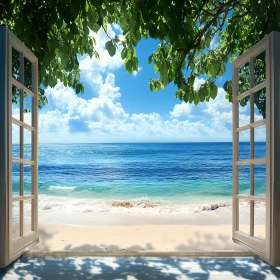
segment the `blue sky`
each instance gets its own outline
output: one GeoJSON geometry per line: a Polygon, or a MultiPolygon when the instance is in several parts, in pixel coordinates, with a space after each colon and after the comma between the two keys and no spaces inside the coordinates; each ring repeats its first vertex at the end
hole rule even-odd
{"type": "MultiPolygon", "coordinates": [[[[139,60],[139,72],[130,75],[125,71],[120,56],[121,49],[119,49],[114,57],[110,57],[104,47],[105,43],[108,39],[104,32],[100,31],[95,36],[97,43],[96,48],[100,56],[100,60],[91,59],[86,55],[80,58],[81,79],[85,86],[85,93],[76,95],[72,89],[64,86],[60,82],[53,88],[46,88],[46,94],[50,103],[39,112],[39,143],[51,143],[122,142],[162,142],[231,141],[232,134],[231,129],[232,110],[231,105],[224,97],[225,93],[222,86],[225,81],[231,79],[231,65],[228,65],[226,74],[218,80],[217,85],[219,86],[217,99],[197,105],[183,103],[174,97],[176,89],[172,84],[159,92],[150,92],[148,85],[149,79],[156,76],[152,65],[148,65],[147,58],[156,48],[159,42],[152,40],[142,40],[137,47],[137,53],[139,60]]],[[[118,26],[108,28],[108,33],[112,36],[120,33],[118,26]]],[[[245,107],[240,120],[246,122],[249,117],[245,107]]],[[[201,78],[194,81],[197,88],[205,81],[201,78]]],[[[213,40],[210,45],[215,46],[217,41],[213,40]]]]}

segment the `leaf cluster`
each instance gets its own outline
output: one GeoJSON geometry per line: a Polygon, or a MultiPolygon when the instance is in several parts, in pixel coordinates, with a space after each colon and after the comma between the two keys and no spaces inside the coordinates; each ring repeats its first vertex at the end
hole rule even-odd
{"type": "MultiPolygon", "coordinates": [[[[35,54],[39,60],[39,84],[44,86],[40,89],[40,107],[48,102],[44,94],[44,87],[53,86],[60,80],[67,86],[73,87],[77,93],[83,93],[84,87],[80,80],[80,74],[78,56],[87,54],[98,59],[98,54],[95,49],[96,42],[94,37],[90,35],[90,30],[97,32],[101,27],[106,33],[108,24],[119,24],[123,32],[124,40],[116,36],[112,38],[109,35],[105,47],[111,56],[115,55],[117,48],[122,48],[121,55],[127,72],[132,73],[138,70],[138,61],[136,47],[141,39],[157,39],[160,43],[148,58],[148,62],[153,65],[158,77],[150,80],[149,86],[152,91],[158,91],[173,82],[177,88],[176,97],[187,102],[196,104],[213,99],[217,96],[216,80],[225,73],[227,62],[232,61],[262,38],[273,30],[280,31],[280,0],[257,1],[253,0],[123,0],[116,1],[94,0],[51,0],[47,1],[33,0],[5,0],[0,3],[0,23],[6,24],[35,54]],[[202,76],[206,81],[199,89],[195,89],[195,79],[202,76]]],[[[246,65],[240,73],[242,77],[240,90],[245,90],[250,82],[246,77],[246,65]]],[[[224,85],[228,100],[232,99],[231,81],[227,81],[224,85]]],[[[255,79],[262,79],[266,77],[256,75],[258,71],[262,73],[262,62],[257,62],[256,67],[255,79]]],[[[263,106],[261,101],[257,106],[263,106]]]]}

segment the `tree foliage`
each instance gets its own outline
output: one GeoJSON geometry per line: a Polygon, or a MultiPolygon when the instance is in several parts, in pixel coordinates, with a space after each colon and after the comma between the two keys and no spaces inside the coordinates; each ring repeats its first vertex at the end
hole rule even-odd
{"type": "MultiPolygon", "coordinates": [[[[98,54],[94,48],[96,43],[94,37],[89,36],[89,28],[96,32],[101,28],[105,30],[108,24],[116,23],[120,25],[125,39],[121,41],[118,36],[108,39],[105,46],[111,56],[115,55],[117,47],[122,47],[121,56],[124,61],[124,66],[127,72],[131,73],[138,70],[138,60],[135,48],[141,39],[153,38],[159,40],[160,44],[148,58],[148,62],[154,65],[155,72],[159,74],[159,78],[150,80],[149,86],[152,91],[158,91],[173,82],[177,87],[176,97],[187,102],[197,104],[206,100],[214,99],[217,95],[216,79],[225,73],[227,63],[233,60],[273,30],[280,31],[280,0],[274,0],[259,1],[253,0],[123,0],[118,1],[94,0],[51,0],[47,1],[31,0],[3,0],[0,4],[0,21],[8,26],[36,55],[39,60],[39,83],[45,86],[54,86],[59,78],[67,86],[73,87],[77,93],[84,91],[80,78],[78,55],[88,54],[98,59],[98,54]],[[195,77],[205,76],[206,81],[197,91],[194,87],[195,77]]],[[[227,81],[223,86],[230,102],[232,93],[231,82],[227,81]]],[[[265,100],[261,97],[255,100],[260,111],[264,109],[265,100]]],[[[40,102],[41,106],[47,102],[43,89],[40,89],[40,102]]],[[[246,68],[240,72],[244,77],[244,87],[246,83],[246,68]]],[[[260,58],[259,72],[263,67],[264,59],[260,58]]],[[[264,97],[264,92],[259,94],[264,97]]]]}

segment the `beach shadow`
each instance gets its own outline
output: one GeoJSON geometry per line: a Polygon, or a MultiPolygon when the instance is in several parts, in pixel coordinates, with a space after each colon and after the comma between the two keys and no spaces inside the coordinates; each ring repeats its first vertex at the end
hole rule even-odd
{"type": "MultiPolygon", "coordinates": [[[[248,251],[240,245],[234,244],[230,237],[227,235],[221,234],[217,235],[213,235],[210,233],[195,232],[191,237],[186,236],[183,243],[178,245],[179,244],[169,247],[166,246],[166,249],[161,251],[172,252],[176,252],[205,251],[207,252],[215,250],[227,250],[227,248],[231,248],[228,250],[248,251]]],[[[86,252],[84,251],[93,252],[119,252],[123,251],[128,252],[147,251],[151,252],[152,251],[156,252],[156,249],[152,242],[151,243],[147,237],[146,245],[138,245],[119,247],[117,243],[114,243],[114,237],[112,237],[111,243],[88,243],[88,242],[78,246],[73,245],[69,239],[66,244],[66,240],[57,240],[54,242],[61,242],[60,250],[65,251],[86,252]]],[[[51,244],[56,237],[56,232],[51,233],[39,227],[39,244],[34,246],[30,248],[30,251],[46,251],[50,252],[53,250],[51,244]]],[[[135,238],[134,243],[137,244],[137,238],[135,238]]]]}
{"type": "Polygon", "coordinates": [[[89,244],[85,244],[81,246],[73,246],[70,244],[64,247],[63,251],[82,252],[88,251],[89,252],[107,252],[112,253],[117,252],[115,253],[122,252],[133,252],[146,251],[150,251],[154,250],[153,246],[149,243],[148,242],[145,246],[145,247],[137,245],[131,246],[124,248],[122,248],[116,245],[112,244],[111,245],[105,244],[95,245],[89,244]]]}
{"type": "MultiPolygon", "coordinates": [[[[38,231],[39,241],[40,247],[42,250],[46,250],[46,251],[50,250],[50,246],[48,245],[48,241],[52,239],[54,235],[55,234],[52,234],[43,229],[39,228],[38,231]]],[[[31,249],[35,247],[37,245],[34,245],[31,249]]]]}
{"type": "Polygon", "coordinates": [[[186,242],[175,247],[175,251],[192,251],[190,250],[197,251],[203,251],[222,250],[227,250],[226,248],[231,248],[241,251],[249,251],[240,245],[234,244],[234,248],[232,245],[233,245],[233,241],[226,235],[220,234],[216,236],[211,235],[213,234],[207,233],[195,232],[195,239],[186,239],[186,242]],[[212,249],[207,249],[207,248],[211,248],[212,249]]]}
{"type": "Polygon", "coordinates": [[[94,257],[40,258],[31,258],[23,257],[4,269],[0,270],[0,278],[5,277],[6,280],[13,279],[54,279],[59,280],[78,279],[125,279],[143,279],[147,280],[158,279],[218,279],[239,278],[246,279],[274,279],[280,277],[280,270],[267,264],[256,258],[172,258],[138,257],[134,258],[130,257],[106,257],[100,258],[94,257]]]}

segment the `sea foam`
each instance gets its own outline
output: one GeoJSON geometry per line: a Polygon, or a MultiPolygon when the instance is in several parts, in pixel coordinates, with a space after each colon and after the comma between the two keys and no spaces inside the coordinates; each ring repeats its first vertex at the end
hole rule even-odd
{"type": "Polygon", "coordinates": [[[71,191],[76,189],[78,187],[72,186],[50,186],[49,189],[51,190],[66,191],[71,191]]]}
{"type": "Polygon", "coordinates": [[[68,213],[86,213],[90,212],[95,213],[100,213],[104,212],[111,213],[123,213],[146,214],[173,214],[198,213],[204,211],[213,211],[219,208],[228,207],[232,206],[232,202],[222,202],[198,204],[178,204],[160,200],[137,199],[133,200],[119,200],[97,199],[72,198],[59,196],[59,197],[44,195],[39,195],[39,211],[54,213],[58,211],[68,213]]]}

